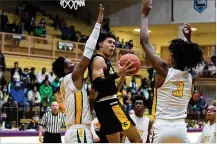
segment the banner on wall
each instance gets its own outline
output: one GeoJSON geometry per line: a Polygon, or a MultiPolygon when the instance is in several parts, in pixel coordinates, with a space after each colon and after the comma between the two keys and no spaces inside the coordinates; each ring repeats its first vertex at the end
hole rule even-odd
{"type": "Polygon", "coordinates": [[[62,50],[67,50],[71,51],[73,48],[73,43],[68,42],[64,42],[58,41],[57,45],[57,49],[62,50]]]}
{"type": "Polygon", "coordinates": [[[198,11],[200,13],[202,13],[207,7],[207,0],[194,0],[194,9],[198,11]]]}

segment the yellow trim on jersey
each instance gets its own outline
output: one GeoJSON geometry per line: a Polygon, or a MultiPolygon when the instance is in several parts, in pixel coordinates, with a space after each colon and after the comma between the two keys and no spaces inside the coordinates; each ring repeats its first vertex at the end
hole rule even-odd
{"type": "Polygon", "coordinates": [[[79,92],[75,93],[75,124],[81,124],[82,113],[83,103],[83,99],[82,92],[79,92]]]}
{"type": "Polygon", "coordinates": [[[118,105],[114,105],[116,106],[112,106],[113,111],[114,113],[117,117],[122,125],[122,129],[125,130],[127,130],[130,126],[130,122],[123,111],[122,110],[120,106],[118,105]]]}
{"type": "Polygon", "coordinates": [[[154,95],[152,107],[152,114],[155,120],[156,109],[157,95],[157,90],[158,89],[154,88],[154,95]]]}

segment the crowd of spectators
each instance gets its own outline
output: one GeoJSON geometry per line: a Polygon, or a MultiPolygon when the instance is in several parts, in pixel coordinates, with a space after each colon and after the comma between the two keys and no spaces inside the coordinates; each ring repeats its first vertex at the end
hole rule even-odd
{"type": "MultiPolygon", "coordinates": [[[[60,83],[59,79],[54,76],[53,72],[51,72],[47,73],[46,68],[42,68],[41,72],[37,74],[35,74],[35,69],[34,67],[30,68],[29,72],[29,68],[25,68],[22,70],[19,66],[18,62],[14,62],[14,66],[11,70],[11,80],[8,85],[5,83],[1,82],[0,89],[0,103],[1,115],[6,115],[5,121],[9,122],[16,121],[18,117],[18,124],[20,119],[25,118],[30,118],[36,113],[32,110],[38,107],[38,111],[40,114],[40,116],[49,109],[50,104],[54,101],[55,98],[54,95],[58,90],[60,83]]],[[[1,80],[4,79],[4,73],[1,78],[1,80]]]]}

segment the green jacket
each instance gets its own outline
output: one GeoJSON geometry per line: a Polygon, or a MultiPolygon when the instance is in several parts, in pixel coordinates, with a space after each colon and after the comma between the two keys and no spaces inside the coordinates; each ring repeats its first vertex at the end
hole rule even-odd
{"type": "Polygon", "coordinates": [[[45,86],[45,84],[42,84],[40,87],[39,92],[41,96],[41,101],[42,103],[45,99],[47,95],[48,96],[50,97],[49,100],[49,106],[54,100],[53,90],[51,86],[45,86]]]}

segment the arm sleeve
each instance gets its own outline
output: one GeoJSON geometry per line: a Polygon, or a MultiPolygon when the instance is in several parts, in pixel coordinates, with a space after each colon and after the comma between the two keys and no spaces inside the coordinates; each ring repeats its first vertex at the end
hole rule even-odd
{"type": "Polygon", "coordinates": [[[96,46],[98,38],[99,38],[100,32],[101,24],[97,23],[96,24],[89,38],[86,43],[83,55],[89,59],[91,59],[92,56],[96,46]]]}

